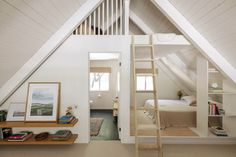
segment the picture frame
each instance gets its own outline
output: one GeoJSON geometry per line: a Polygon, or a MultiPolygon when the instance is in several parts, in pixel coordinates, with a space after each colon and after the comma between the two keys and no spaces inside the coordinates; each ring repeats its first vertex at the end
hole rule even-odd
{"type": "Polygon", "coordinates": [[[28,87],[26,106],[25,122],[57,122],[58,120],[59,113],[60,97],[60,82],[29,82],[28,87]]]}
{"type": "Polygon", "coordinates": [[[25,112],[26,104],[25,102],[13,102],[11,103],[10,103],[7,115],[6,121],[24,121],[25,116],[25,112]]]}

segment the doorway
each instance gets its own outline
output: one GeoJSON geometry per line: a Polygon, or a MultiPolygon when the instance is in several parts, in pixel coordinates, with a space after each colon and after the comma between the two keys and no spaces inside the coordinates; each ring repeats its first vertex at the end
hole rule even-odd
{"type": "Polygon", "coordinates": [[[120,53],[89,53],[89,71],[90,69],[89,76],[89,93],[90,115],[90,140],[119,140],[118,126],[119,120],[119,104],[120,74],[119,76],[120,70],[120,53]]]}

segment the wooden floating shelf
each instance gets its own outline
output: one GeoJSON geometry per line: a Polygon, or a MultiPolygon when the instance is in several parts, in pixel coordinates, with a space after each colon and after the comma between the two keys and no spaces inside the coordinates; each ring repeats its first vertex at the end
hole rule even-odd
{"type": "Polygon", "coordinates": [[[14,141],[0,140],[0,145],[70,145],[74,144],[74,143],[78,136],[78,134],[73,134],[69,140],[65,141],[54,141],[50,139],[50,138],[52,135],[49,136],[49,139],[41,141],[37,141],[34,139],[35,135],[29,139],[25,141],[21,142],[22,141],[17,142],[19,141],[14,141]]]}
{"type": "Polygon", "coordinates": [[[35,127],[73,127],[78,121],[78,119],[76,119],[76,120],[69,124],[61,124],[57,123],[41,122],[42,123],[36,122],[5,122],[7,121],[3,122],[0,122],[0,128],[20,128],[35,127]]]}

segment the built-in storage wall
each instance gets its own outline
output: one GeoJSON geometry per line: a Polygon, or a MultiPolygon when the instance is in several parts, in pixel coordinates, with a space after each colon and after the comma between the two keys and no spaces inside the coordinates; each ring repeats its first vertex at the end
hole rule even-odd
{"type": "Polygon", "coordinates": [[[236,98],[236,85],[229,80],[225,78],[221,75],[219,71],[214,71],[213,76],[209,70],[209,63],[207,59],[199,55],[197,62],[197,125],[196,132],[201,136],[212,136],[212,133],[210,133],[208,127],[216,125],[222,125],[226,131],[229,137],[236,137],[236,128],[234,124],[236,119],[236,104],[235,106],[236,98]],[[209,102],[217,105],[217,111],[220,107],[226,114],[219,114],[211,113],[210,108],[209,102]],[[214,83],[216,84],[215,87],[212,87],[214,83]]]}

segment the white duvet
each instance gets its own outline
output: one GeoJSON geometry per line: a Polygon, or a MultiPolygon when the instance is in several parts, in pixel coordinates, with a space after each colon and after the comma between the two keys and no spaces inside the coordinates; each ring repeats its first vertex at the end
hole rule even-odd
{"type": "MultiPolygon", "coordinates": [[[[158,100],[159,111],[173,112],[177,112],[181,114],[181,113],[186,112],[191,112],[196,111],[196,107],[192,106],[190,106],[188,102],[184,100],[167,100],[162,99],[158,100]]],[[[154,119],[154,113],[152,109],[154,108],[154,100],[152,99],[148,99],[150,100],[146,100],[144,105],[145,111],[145,113],[149,118],[154,119]]]]}

